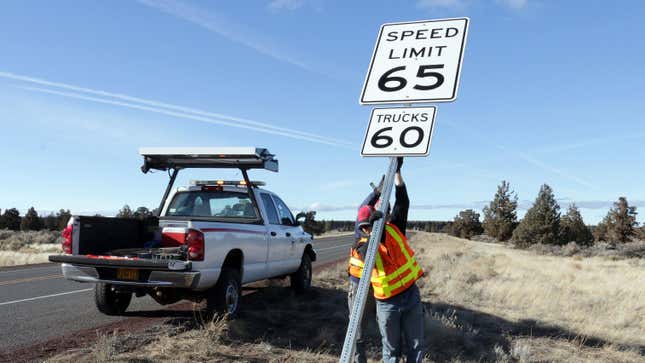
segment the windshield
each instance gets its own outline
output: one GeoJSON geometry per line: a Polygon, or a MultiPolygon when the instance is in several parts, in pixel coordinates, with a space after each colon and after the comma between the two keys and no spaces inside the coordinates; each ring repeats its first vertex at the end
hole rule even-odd
{"type": "Polygon", "coordinates": [[[165,215],[170,216],[193,217],[212,217],[248,219],[257,219],[257,214],[248,194],[239,192],[221,191],[190,191],[188,192],[178,192],[173,198],[165,215]]]}

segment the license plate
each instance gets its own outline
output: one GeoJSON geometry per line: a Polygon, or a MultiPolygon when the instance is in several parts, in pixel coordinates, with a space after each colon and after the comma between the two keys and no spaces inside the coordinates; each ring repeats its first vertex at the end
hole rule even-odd
{"type": "Polygon", "coordinates": [[[139,270],[135,269],[117,269],[117,279],[124,280],[139,280],[139,270]]]}

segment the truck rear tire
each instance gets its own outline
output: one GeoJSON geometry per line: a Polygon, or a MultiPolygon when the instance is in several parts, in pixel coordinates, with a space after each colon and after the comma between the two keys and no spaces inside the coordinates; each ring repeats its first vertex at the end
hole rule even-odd
{"type": "Polygon", "coordinates": [[[220,277],[216,285],[207,292],[207,313],[213,313],[226,314],[230,319],[238,315],[241,296],[241,280],[239,271],[236,269],[228,267],[223,267],[220,277]]]}
{"type": "Polygon", "coordinates": [[[107,315],[121,315],[127,310],[132,298],[132,292],[127,292],[117,291],[112,284],[97,283],[95,287],[95,302],[99,311],[107,315]]]}
{"type": "Polygon", "coordinates": [[[298,293],[304,292],[311,287],[312,273],[312,269],[311,260],[308,254],[306,252],[302,257],[301,263],[299,269],[294,273],[290,275],[291,288],[298,293]]]}

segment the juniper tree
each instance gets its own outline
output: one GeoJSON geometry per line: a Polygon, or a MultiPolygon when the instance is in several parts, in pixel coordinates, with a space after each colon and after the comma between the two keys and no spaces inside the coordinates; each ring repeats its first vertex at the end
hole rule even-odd
{"type": "Polygon", "coordinates": [[[546,244],[560,244],[560,208],[557,202],[550,186],[543,184],[535,201],[513,233],[512,239],[518,246],[525,247],[535,243],[546,244]]]}
{"type": "Polygon", "coordinates": [[[576,205],[575,204],[571,204],[568,209],[567,214],[563,216],[560,221],[561,229],[561,239],[563,243],[574,241],[579,244],[584,245],[588,245],[593,242],[594,238],[590,229],[586,226],[580,213],[576,205]]]}
{"type": "Polygon", "coordinates": [[[20,230],[21,221],[20,212],[15,208],[5,209],[5,210],[2,216],[2,222],[3,226],[2,227],[7,229],[16,231],[20,230]]]}
{"type": "Polygon", "coordinates": [[[58,221],[58,230],[62,230],[66,227],[71,216],[71,214],[70,210],[68,210],[60,209],[56,216],[58,221]]]}
{"type": "Polygon", "coordinates": [[[602,223],[606,225],[606,240],[613,242],[626,242],[636,235],[635,227],[637,226],[636,217],[637,214],[635,206],[629,206],[627,199],[621,196],[610,210],[602,223]]]}
{"type": "Polygon", "coordinates": [[[450,234],[458,237],[470,239],[470,238],[483,232],[483,228],[481,223],[479,219],[480,215],[471,209],[461,211],[455,218],[450,229],[450,234]]]}
{"type": "Polygon", "coordinates": [[[140,207],[139,207],[134,211],[133,216],[133,217],[138,219],[142,219],[142,220],[147,218],[153,216],[153,213],[146,207],[142,207],[144,206],[140,207]]]}
{"type": "Polygon", "coordinates": [[[500,241],[508,240],[512,235],[514,229],[517,224],[517,216],[516,212],[517,206],[517,196],[514,192],[510,190],[510,183],[503,181],[498,187],[493,200],[483,210],[484,216],[483,227],[487,235],[495,238],[500,241]]]}
{"type": "Polygon", "coordinates": [[[126,204],[120,209],[116,215],[117,218],[134,218],[134,213],[129,206],[129,205],[126,204]]]}
{"type": "Polygon", "coordinates": [[[46,216],[42,218],[44,229],[52,231],[54,231],[58,229],[58,218],[52,213],[51,213],[46,216]]]}
{"type": "Polygon", "coordinates": [[[34,207],[31,207],[22,219],[20,223],[20,229],[24,231],[37,231],[43,228],[44,224],[42,220],[36,211],[34,207]]]}

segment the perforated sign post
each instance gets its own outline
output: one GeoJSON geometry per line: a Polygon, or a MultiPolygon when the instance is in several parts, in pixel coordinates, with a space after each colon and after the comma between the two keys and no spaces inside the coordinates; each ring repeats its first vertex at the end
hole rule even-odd
{"type": "MultiPolygon", "coordinates": [[[[360,99],[360,104],[377,104],[398,103],[411,105],[417,103],[450,102],[456,100],[464,49],[468,32],[469,18],[464,18],[446,19],[384,24],[380,30],[360,99]]],[[[385,215],[388,209],[397,164],[396,157],[407,156],[427,156],[434,129],[436,107],[375,108],[372,112],[361,152],[362,156],[391,157],[381,194],[379,210],[385,215]]],[[[386,222],[383,218],[375,222],[369,239],[361,278],[358,285],[340,358],[340,363],[350,363],[353,359],[358,328],[362,319],[378,246],[386,222]]]]}
{"type": "Polygon", "coordinates": [[[456,100],[461,67],[468,29],[469,19],[465,18],[446,19],[383,24],[381,27],[360,99],[360,104],[450,102],[456,100]]]}

